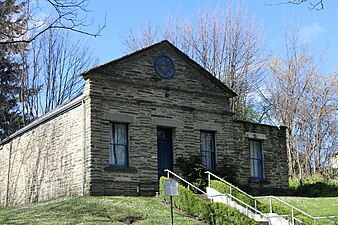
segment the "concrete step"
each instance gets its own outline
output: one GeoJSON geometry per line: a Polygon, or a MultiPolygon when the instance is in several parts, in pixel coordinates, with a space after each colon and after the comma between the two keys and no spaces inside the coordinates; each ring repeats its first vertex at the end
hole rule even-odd
{"type": "Polygon", "coordinates": [[[208,198],[214,202],[217,202],[224,203],[236,209],[250,218],[254,220],[263,224],[270,225],[289,225],[288,221],[284,218],[278,215],[279,214],[271,213],[262,215],[254,212],[252,211],[248,208],[244,207],[236,202],[231,200],[231,199],[214,189],[212,188],[207,187],[206,192],[207,190],[208,198]]]}
{"type": "Polygon", "coordinates": [[[270,221],[272,225],[288,225],[290,224],[288,220],[282,217],[275,213],[267,213],[266,216],[270,221]]]}

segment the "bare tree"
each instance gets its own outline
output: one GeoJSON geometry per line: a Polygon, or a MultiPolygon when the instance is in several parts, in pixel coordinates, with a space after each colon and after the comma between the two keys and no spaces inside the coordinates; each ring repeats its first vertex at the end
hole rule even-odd
{"type": "Polygon", "coordinates": [[[212,11],[208,9],[199,10],[193,18],[186,19],[177,15],[170,18],[159,27],[155,26],[148,22],[146,25],[140,25],[140,31],[138,35],[132,31],[126,35],[122,39],[126,52],[134,51],[151,44],[161,39],[167,39],[177,46],[184,52],[237,93],[239,96],[232,100],[232,109],[238,113],[244,118],[247,114],[247,107],[255,94],[255,91],[264,77],[264,70],[267,58],[264,53],[262,31],[261,27],[257,24],[253,18],[242,5],[238,5],[228,4],[225,10],[212,11]]]}
{"type": "Polygon", "coordinates": [[[23,104],[22,109],[24,114],[28,114],[31,119],[46,113],[70,99],[81,92],[83,87],[83,80],[80,74],[85,70],[95,65],[98,61],[93,56],[88,47],[81,45],[80,41],[72,42],[69,36],[69,32],[52,30],[49,30],[41,36],[42,37],[32,43],[28,52],[22,54],[22,58],[24,63],[24,69],[25,73],[22,85],[38,91],[37,93],[22,93],[21,96],[23,104]]]}
{"type": "Polygon", "coordinates": [[[270,108],[269,114],[274,121],[287,127],[287,144],[289,167],[290,174],[293,175],[299,174],[300,179],[304,173],[308,174],[317,172],[322,169],[328,161],[328,157],[332,151],[337,151],[337,146],[335,142],[337,135],[337,123],[336,119],[337,107],[337,99],[335,99],[335,94],[337,90],[337,82],[334,76],[326,76],[321,73],[318,65],[310,53],[299,44],[298,28],[294,26],[287,26],[284,57],[278,57],[270,63],[271,76],[269,76],[263,96],[270,108]]]}
{"type": "MultiPolygon", "coordinates": [[[[0,45],[6,45],[16,43],[29,43],[31,42],[44,33],[49,30],[60,29],[67,30],[92,36],[98,37],[106,25],[105,20],[103,25],[98,27],[96,31],[92,32],[88,29],[93,23],[93,21],[87,18],[89,12],[87,5],[87,0],[54,0],[36,1],[26,0],[19,4],[25,7],[20,7],[20,11],[16,12],[19,16],[14,17],[6,29],[1,29],[0,32],[1,39],[0,40],[0,45]],[[20,24],[24,20],[28,26],[20,32],[13,33],[12,31],[16,24],[20,24]]],[[[0,8],[0,13],[1,15],[9,9],[3,3],[0,8]]]]}
{"type": "Polygon", "coordinates": [[[324,9],[324,0],[289,0],[287,1],[278,1],[277,3],[273,2],[267,4],[270,5],[279,5],[284,4],[297,5],[306,4],[306,2],[309,6],[309,9],[312,10],[320,10],[324,9]]]}

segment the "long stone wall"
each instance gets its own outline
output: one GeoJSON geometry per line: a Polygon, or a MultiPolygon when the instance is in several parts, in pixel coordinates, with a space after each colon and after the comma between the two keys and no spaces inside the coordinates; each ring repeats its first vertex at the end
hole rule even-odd
{"type": "Polygon", "coordinates": [[[84,125],[82,104],[79,104],[73,108],[58,115],[17,136],[2,146],[0,152],[0,205],[11,205],[46,200],[60,196],[81,195],[83,183],[83,129],[84,125]]]}

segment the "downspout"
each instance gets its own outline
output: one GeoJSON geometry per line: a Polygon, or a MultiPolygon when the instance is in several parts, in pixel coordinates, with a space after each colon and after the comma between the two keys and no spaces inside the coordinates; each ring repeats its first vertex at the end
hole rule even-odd
{"type": "Polygon", "coordinates": [[[82,136],[83,140],[82,141],[83,147],[82,164],[82,196],[86,195],[85,194],[85,190],[86,176],[85,172],[86,166],[85,167],[86,160],[85,162],[86,157],[85,153],[86,153],[86,119],[85,102],[84,97],[82,100],[83,115],[83,127],[82,136]]]}

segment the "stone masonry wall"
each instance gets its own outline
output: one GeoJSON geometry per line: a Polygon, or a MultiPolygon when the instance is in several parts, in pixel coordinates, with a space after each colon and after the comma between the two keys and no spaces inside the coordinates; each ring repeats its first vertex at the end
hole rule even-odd
{"type": "Polygon", "coordinates": [[[217,161],[220,162],[227,153],[227,149],[232,149],[232,132],[231,123],[232,113],[228,112],[229,94],[222,90],[205,76],[170,48],[164,45],[152,49],[126,59],[112,66],[108,65],[95,73],[90,74],[86,77],[90,87],[89,95],[91,100],[91,151],[92,155],[91,194],[99,195],[122,194],[154,194],[158,187],[157,154],[157,126],[173,127],[173,153],[174,165],[178,155],[200,154],[200,130],[208,130],[215,131],[217,161]],[[109,122],[123,122],[128,123],[129,135],[129,168],[122,169],[109,168],[109,122]],[[164,52],[174,60],[176,72],[172,79],[160,79],[153,69],[154,56],[164,52]]]}
{"type": "Polygon", "coordinates": [[[81,104],[74,108],[45,122],[13,139],[4,145],[0,151],[0,205],[13,205],[23,203],[46,200],[61,196],[82,195],[83,171],[83,126],[83,109],[81,104]]]}
{"type": "Polygon", "coordinates": [[[233,130],[234,128],[234,134],[235,150],[234,154],[239,157],[234,157],[234,164],[238,171],[238,177],[241,184],[243,186],[250,192],[260,194],[269,194],[273,193],[274,195],[281,194],[288,188],[288,168],[287,164],[286,135],[286,128],[282,127],[278,128],[273,126],[251,123],[240,121],[234,121],[233,130]],[[263,169],[264,179],[252,179],[250,171],[250,157],[249,140],[251,139],[261,141],[263,156],[263,169]],[[252,133],[257,135],[257,137],[248,137],[248,133],[252,133]],[[265,138],[260,140],[263,136],[265,138]]]}
{"type": "Polygon", "coordinates": [[[216,160],[219,165],[225,157],[236,167],[241,185],[252,190],[262,190],[283,189],[287,187],[288,176],[285,140],[285,129],[237,121],[233,121],[233,114],[229,109],[229,99],[233,94],[210,77],[167,44],[165,43],[119,61],[102,66],[85,74],[85,87],[81,103],[25,132],[11,140],[0,148],[0,205],[9,205],[44,200],[64,196],[87,194],[92,195],[146,195],[153,194],[158,190],[157,147],[157,127],[170,127],[173,131],[173,150],[174,172],[178,169],[175,165],[177,157],[200,153],[200,130],[206,130],[215,132],[216,160]],[[109,127],[112,122],[127,123],[129,136],[129,168],[109,168],[109,127]],[[262,141],[264,160],[264,171],[265,179],[259,181],[250,179],[250,162],[247,132],[266,135],[266,139],[262,141]],[[154,57],[159,54],[168,54],[174,61],[176,72],[173,78],[161,79],[155,72],[153,66],[154,57]]]}

